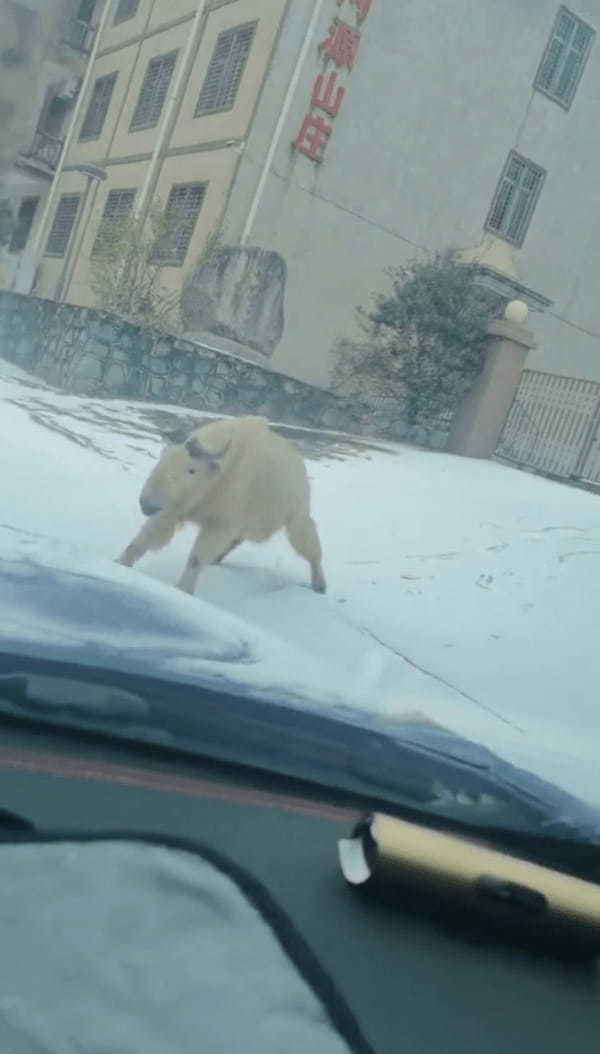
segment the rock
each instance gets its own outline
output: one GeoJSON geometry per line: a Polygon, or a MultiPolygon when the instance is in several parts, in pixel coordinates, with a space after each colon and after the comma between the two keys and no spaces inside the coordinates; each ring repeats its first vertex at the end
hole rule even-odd
{"type": "Polygon", "coordinates": [[[282,337],[284,326],[284,299],[287,270],[283,257],[276,252],[255,247],[221,247],[207,254],[188,275],[181,298],[181,316],[185,331],[194,334],[209,333],[226,338],[270,356],[282,337]]]}

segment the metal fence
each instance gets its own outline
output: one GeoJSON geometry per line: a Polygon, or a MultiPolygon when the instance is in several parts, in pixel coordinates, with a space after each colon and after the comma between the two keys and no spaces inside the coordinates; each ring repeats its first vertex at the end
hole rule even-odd
{"type": "Polygon", "coordinates": [[[600,383],[537,371],[525,370],[496,453],[501,457],[536,470],[561,477],[596,483],[600,483],[600,383]]]}

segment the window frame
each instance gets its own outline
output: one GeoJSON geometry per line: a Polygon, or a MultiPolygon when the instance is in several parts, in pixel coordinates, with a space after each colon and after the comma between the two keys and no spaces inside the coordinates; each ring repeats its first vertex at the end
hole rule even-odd
{"type": "MultiPolygon", "coordinates": [[[[586,68],[596,35],[596,31],[586,22],[564,5],[561,5],[557,12],[534,79],[534,89],[547,97],[565,110],[569,111],[575,99],[582,78],[586,68]],[[542,74],[557,35],[557,28],[560,17],[565,15],[574,20],[576,24],[576,30],[581,27],[588,31],[589,38],[585,49],[582,53],[578,73],[572,84],[568,97],[563,97],[553,92],[551,88],[542,84],[542,74]]],[[[572,48],[571,43],[565,47],[567,59],[572,48]]],[[[561,75],[566,62],[563,56],[560,65],[561,75]]]]}
{"type": "Polygon", "coordinates": [[[80,208],[83,196],[81,192],[69,192],[61,195],[57,204],[52,223],[45,246],[44,256],[56,259],[61,259],[65,257],[68,251],[70,245],[80,208]],[[49,248],[61,207],[66,199],[76,199],[76,204],[70,228],[62,251],[54,251],[49,248]]]}
{"type": "Polygon", "coordinates": [[[90,97],[87,109],[81,125],[78,141],[83,142],[97,141],[101,138],[112,101],[114,90],[118,76],[118,70],[108,74],[104,74],[96,78],[90,97]],[[85,129],[95,97],[97,86],[104,81],[111,81],[110,92],[104,113],[98,131],[86,134],[85,129]]]}
{"type": "Polygon", "coordinates": [[[122,7],[124,7],[126,0],[117,0],[115,7],[115,13],[113,18],[112,25],[118,25],[126,21],[135,17],[138,11],[139,5],[139,0],[132,0],[136,4],[131,11],[127,10],[125,14],[120,13],[122,7]]]}
{"type": "Polygon", "coordinates": [[[245,74],[256,36],[256,32],[260,20],[256,19],[222,30],[217,36],[200,90],[193,114],[193,119],[226,112],[233,110],[237,102],[240,87],[245,74]],[[248,48],[235,90],[233,101],[229,104],[210,107],[201,107],[201,100],[211,72],[211,67],[216,60],[217,50],[223,37],[230,35],[235,38],[236,34],[249,29],[253,29],[248,48]]]}
{"type": "Polygon", "coordinates": [[[148,61],[131,120],[128,131],[132,133],[145,130],[156,127],[160,121],[171,83],[176,67],[179,54],[179,49],[174,49],[168,52],[154,56],[148,61]],[[141,106],[142,98],[150,72],[152,65],[163,62],[168,59],[172,59],[172,67],[160,105],[160,108],[155,119],[145,121],[141,123],[135,123],[137,113],[141,106]]]}
{"type": "MultiPolygon", "coordinates": [[[[158,241],[151,255],[150,262],[154,265],[161,267],[182,267],[185,263],[190,246],[198,221],[206,200],[209,185],[209,181],[194,180],[173,184],[171,187],[164,212],[165,219],[168,223],[168,213],[170,204],[176,192],[186,188],[201,188],[202,194],[199,205],[183,253],[180,257],[174,254],[170,256],[160,255],[158,241]]],[[[168,236],[168,230],[165,235],[168,236]]]]}
{"type": "Polygon", "coordinates": [[[104,206],[90,253],[90,259],[94,259],[98,257],[100,253],[102,236],[102,228],[108,223],[114,222],[127,217],[128,218],[133,211],[137,194],[137,188],[124,187],[122,188],[111,188],[108,192],[105,201],[104,206]],[[117,195],[126,195],[132,195],[130,207],[127,212],[118,214],[109,219],[107,215],[108,208],[112,198],[117,195]]]}
{"type": "Polygon", "coordinates": [[[519,249],[523,246],[544,185],[547,174],[547,170],[515,150],[510,150],[498,180],[484,226],[486,231],[519,249]],[[513,237],[506,232],[491,225],[491,220],[498,203],[504,182],[508,179],[509,167],[514,160],[525,165],[530,171],[534,171],[540,177],[537,185],[530,198],[526,213],[517,238],[513,237]]]}

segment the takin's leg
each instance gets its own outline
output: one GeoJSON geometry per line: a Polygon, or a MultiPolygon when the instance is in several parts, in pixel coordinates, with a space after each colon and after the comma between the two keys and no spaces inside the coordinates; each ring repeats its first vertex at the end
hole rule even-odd
{"type": "Polygon", "coordinates": [[[302,515],[295,518],[286,528],[287,535],[291,544],[298,554],[304,558],[309,563],[311,570],[311,584],[314,591],[321,593],[326,593],[326,583],[322,567],[322,551],[319,536],[314,522],[309,515],[302,515]]]}
{"type": "Polygon", "coordinates": [[[212,562],[216,565],[220,565],[226,557],[238,547],[241,543],[241,539],[237,539],[223,552],[212,562]]]}
{"type": "Polygon", "coordinates": [[[205,529],[200,532],[191,550],[184,570],[176,586],[183,591],[193,595],[195,591],[199,575],[206,567],[216,562],[220,555],[230,551],[236,541],[235,532],[222,529],[205,529]]]}
{"type": "Polygon", "coordinates": [[[170,542],[176,532],[177,523],[160,514],[158,514],[149,518],[138,533],[126,548],[116,562],[124,566],[131,567],[149,550],[155,551],[163,548],[170,542]]]}

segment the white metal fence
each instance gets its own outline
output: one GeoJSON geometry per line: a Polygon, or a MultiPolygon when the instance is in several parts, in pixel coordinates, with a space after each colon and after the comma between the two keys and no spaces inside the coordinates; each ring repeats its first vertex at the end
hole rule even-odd
{"type": "Polygon", "coordinates": [[[525,370],[497,450],[498,455],[519,464],[561,477],[600,483],[600,383],[537,371],[525,370]]]}

